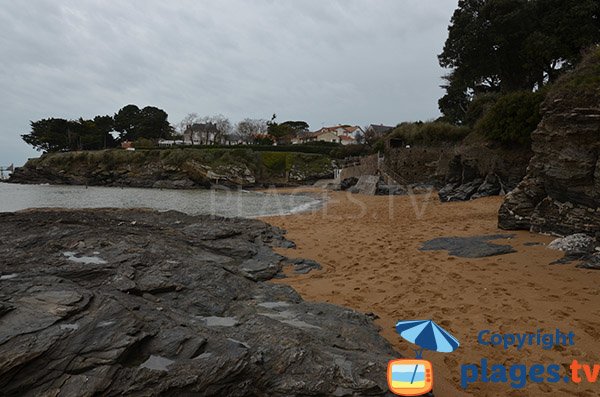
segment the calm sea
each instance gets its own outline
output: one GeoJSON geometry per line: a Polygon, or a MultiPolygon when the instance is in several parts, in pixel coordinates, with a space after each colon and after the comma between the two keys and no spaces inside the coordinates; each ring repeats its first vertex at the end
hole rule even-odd
{"type": "Polygon", "coordinates": [[[306,195],[297,195],[253,192],[234,190],[229,191],[213,190],[168,190],[129,188],[71,186],[53,185],[25,185],[0,183],[0,212],[8,212],[31,208],[50,207],[73,208],[103,208],[107,207],[128,208],[149,208],[159,210],[177,210],[191,215],[208,214],[232,217],[254,217],[272,215],[281,215],[306,211],[319,207],[322,201],[306,195]]]}

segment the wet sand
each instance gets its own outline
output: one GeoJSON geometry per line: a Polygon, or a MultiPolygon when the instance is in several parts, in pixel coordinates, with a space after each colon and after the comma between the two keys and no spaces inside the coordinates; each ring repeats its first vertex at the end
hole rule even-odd
{"type": "MultiPolygon", "coordinates": [[[[314,189],[312,194],[327,194],[330,200],[322,209],[307,213],[261,219],[288,231],[288,238],[297,244],[297,249],[278,249],[280,253],[289,257],[314,259],[324,268],[305,275],[296,275],[288,271],[288,278],[278,281],[293,286],[306,300],[330,302],[377,315],[382,335],[389,340],[404,357],[413,358],[413,345],[404,341],[395,333],[394,326],[398,320],[432,319],[457,337],[461,344],[459,349],[449,354],[425,352],[424,357],[434,365],[434,391],[438,397],[471,396],[600,396],[600,383],[528,383],[524,389],[517,390],[504,383],[474,383],[465,390],[460,387],[460,368],[462,364],[478,364],[483,357],[491,364],[557,364],[568,367],[573,359],[586,363],[600,363],[600,271],[578,269],[573,265],[549,265],[553,261],[562,257],[562,253],[544,247],[555,238],[522,231],[504,231],[497,228],[497,212],[502,200],[499,196],[458,203],[440,203],[435,194],[391,197],[352,195],[342,192],[321,193],[314,189]],[[492,242],[512,245],[518,252],[484,258],[471,259],[449,256],[446,251],[418,251],[423,242],[438,237],[500,234],[514,234],[514,238],[492,242]],[[541,346],[526,346],[520,351],[477,344],[478,331],[489,329],[493,333],[554,332],[557,328],[566,333],[573,331],[575,345],[544,350],[541,346]]],[[[561,377],[568,373],[562,368],[561,377]]]]}

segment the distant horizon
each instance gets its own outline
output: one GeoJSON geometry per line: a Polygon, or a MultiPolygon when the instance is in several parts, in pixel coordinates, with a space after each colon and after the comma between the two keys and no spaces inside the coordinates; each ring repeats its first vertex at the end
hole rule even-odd
{"type": "Polygon", "coordinates": [[[327,126],[347,124],[364,127],[370,124],[396,125],[401,122],[436,119],[440,115],[436,101],[444,94],[440,86],[445,71],[436,62],[447,35],[447,28],[458,1],[439,0],[430,2],[381,0],[374,4],[365,0],[320,2],[315,0],[298,3],[287,1],[278,2],[229,0],[216,3],[207,1],[168,4],[148,0],[143,10],[132,5],[113,6],[99,0],[83,3],[71,0],[57,4],[49,0],[34,0],[23,5],[7,4],[0,12],[0,34],[10,39],[4,49],[3,63],[6,71],[0,78],[3,94],[0,102],[0,166],[21,165],[29,158],[41,155],[21,140],[20,135],[28,133],[30,121],[53,117],[75,119],[115,113],[126,104],[158,107],[169,113],[169,122],[174,126],[190,112],[203,116],[223,114],[234,124],[245,118],[270,119],[275,112],[278,121],[303,120],[314,130],[327,126]]]}

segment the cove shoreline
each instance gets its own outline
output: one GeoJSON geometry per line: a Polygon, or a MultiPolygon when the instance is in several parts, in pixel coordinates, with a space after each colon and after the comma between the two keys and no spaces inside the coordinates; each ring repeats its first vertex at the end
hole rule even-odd
{"type": "MultiPolygon", "coordinates": [[[[575,268],[575,264],[550,265],[561,257],[563,253],[546,247],[555,237],[523,231],[510,231],[512,236],[492,242],[512,246],[516,252],[482,258],[463,258],[450,255],[445,251],[421,251],[422,244],[434,238],[497,235],[507,232],[497,228],[497,213],[503,197],[488,197],[466,202],[440,203],[436,195],[398,196],[391,197],[352,195],[343,192],[329,192],[327,205],[320,210],[281,217],[260,217],[264,221],[287,231],[286,237],[297,244],[295,249],[276,248],[280,254],[314,260],[321,264],[322,270],[303,275],[287,272],[287,278],[272,281],[290,285],[308,301],[333,303],[373,315],[381,329],[381,333],[401,354],[410,357],[413,346],[401,340],[395,332],[394,325],[399,320],[433,319],[461,341],[461,347],[452,354],[426,353],[425,358],[432,361],[436,375],[434,391],[439,396],[511,395],[510,385],[477,382],[464,391],[460,386],[460,363],[479,363],[481,358],[486,358],[491,362],[566,363],[575,358],[591,363],[600,361],[596,346],[600,324],[598,279],[600,272],[575,268]],[[564,349],[545,350],[528,347],[520,351],[506,351],[478,345],[477,335],[483,328],[507,334],[557,328],[573,332],[577,335],[574,346],[564,349]]],[[[548,384],[532,384],[517,392],[532,396],[545,396],[549,392],[548,384]]],[[[593,384],[571,385],[560,385],[570,393],[593,391],[593,384]]]]}

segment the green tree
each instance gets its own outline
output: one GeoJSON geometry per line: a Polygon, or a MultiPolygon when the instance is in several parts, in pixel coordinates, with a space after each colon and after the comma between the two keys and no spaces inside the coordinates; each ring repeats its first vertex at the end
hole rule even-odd
{"type": "Polygon", "coordinates": [[[68,120],[57,118],[42,119],[31,123],[31,129],[30,133],[22,135],[23,140],[38,150],[49,152],[72,150],[96,150],[115,146],[115,141],[110,133],[112,130],[112,118],[109,116],[96,116],[95,120],[86,120],[82,118],[75,120],[68,120]]]}
{"type": "Polygon", "coordinates": [[[117,143],[112,134],[111,134],[114,130],[114,121],[112,117],[108,115],[103,116],[96,116],[93,120],[94,124],[102,138],[102,149],[117,147],[117,143]]]}
{"type": "Polygon", "coordinates": [[[271,121],[267,122],[268,128],[268,134],[276,138],[278,142],[283,143],[288,143],[292,138],[309,131],[309,125],[304,121],[286,121],[279,124],[274,121],[276,116],[274,114],[271,121]]]}
{"type": "Polygon", "coordinates": [[[148,106],[140,109],[135,105],[131,104],[124,107],[117,112],[114,117],[114,127],[115,131],[119,132],[122,140],[129,140],[134,141],[140,138],[153,139],[170,138],[173,132],[173,128],[169,125],[167,113],[163,110],[156,107],[148,106]]]}
{"type": "Polygon", "coordinates": [[[137,128],[138,128],[140,120],[140,109],[135,105],[129,104],[118,111],[114,116],[114,127],[115,131],[119,132],[121,140],[135,140],[138,136],[137,128]]]}
{"type": "Polygon", "coordinates": [[[168,121],[168,115],[164,110],[151,106],[147,106],[140,111],[139,118],[139,124],[136,133],[138,134],[137,138],[156,139],[165,139],[170,138],[173,132],[173,129],[168,121]]]}
{"type": "Polygon", "coordinates": [[[66,150],[68,150],[70,145],[69,127],[69,123],[66,119],[56,118],[49,118],[30,122],[31,128],[30,133],[21,135],[22,139],[27,143],[31,145],[38,151],[51,152],[66,150]]]}
{"type": "Polygon", "coordinates": [[[438,58],[441,66],[453,70],[446,78],[446,95],[439,101],[440,109],[449,121],[460,123],[464,121],[468,102],[482,93],[539,89],[553,81],[563,72],[570,69],[580,60],[583,49],[600,41],[600,2],[596,0],[460,0],[452,19],[444,49],[438,58]]]}
{"type": "Polygon", "coordinates": [[[308,132],[309,128],[309,124],[304,121],[286,121],[280,124],[283,126],[289,126],[296,134],[306,132],[308,132]]]}
{"type": "Polygon", "coordinates": [[[85,120],[81,118],[77,121],[69,121],[70,129],[74,133],[77,140],[77,150],[99,150],[114,147],[116,146],[116,142],[111,134],[113,130],[113,119],[109,116],[97,116],[92,120],[85,120]]]}

